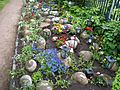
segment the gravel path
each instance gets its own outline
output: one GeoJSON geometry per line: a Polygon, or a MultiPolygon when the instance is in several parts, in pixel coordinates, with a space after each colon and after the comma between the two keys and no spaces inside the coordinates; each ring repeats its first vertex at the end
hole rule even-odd
{"type": "Polygon", "coordinates": [[[11,69],[12,61],[12,57],[14,53],[15,41],[16,36],[17,24],[18,21],[21,13],[22,4],[22,0],[11,0],[9,4],[7,5],[6,6],[0,13],[0,90],[9,90],[9,72],[11,69]]]}

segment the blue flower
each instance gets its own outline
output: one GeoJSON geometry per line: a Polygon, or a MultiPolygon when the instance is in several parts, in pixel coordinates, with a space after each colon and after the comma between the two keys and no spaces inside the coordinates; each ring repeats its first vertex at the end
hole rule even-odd
{"type": "Polygon", "coordinates": [[[50,79],[48,78],[43,79],[48,81],[50,79]]]}

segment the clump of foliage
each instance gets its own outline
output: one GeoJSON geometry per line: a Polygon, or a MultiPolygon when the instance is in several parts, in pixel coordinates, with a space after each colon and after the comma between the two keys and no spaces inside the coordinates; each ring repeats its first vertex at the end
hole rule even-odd
{"type": "MultiPolygon", "coordinates": [[[[104,33],[103,38],[103,44],[105,51],[109,53],[109,54],[114,56],[118,56],[118,55],[120,51],[120,43],[119,45],[120,39],[120,29],[119,31],[120,27],[120,22],[116,21],[112,21],[105,24],[105,25],[107,28],[104,33]]],[[[120,58],[116,58],[116,59],[120,59],[120,58]]]]}
{"type": "Polygon", "coordinates": [[[120,68],[119,68],[116,75],[115,79],[112,86],[112,90],[120,90],[120,68]]]}
{"type": "Polygon", "coordinates": [[[106,86],[106,83],[104,79],[102,78],[104,77],[99,76],[95,77],[94,79],[92,79],[91,83],[98,86],[106,86]]]}

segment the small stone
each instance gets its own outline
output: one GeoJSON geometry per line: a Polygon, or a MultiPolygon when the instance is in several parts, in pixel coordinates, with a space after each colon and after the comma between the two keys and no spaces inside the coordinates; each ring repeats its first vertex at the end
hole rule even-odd
{"type": "Polygon", "coordinates": [[[57,35],[56,37],[55,35],[53,38],[52,36],[52,41],[57,41],[58,39],[57,35]]]}
{"type": "Polygon", "coordinates": [[[50,19],[55,17],[56,16],[48,15],[50,16],[46,16],[49,18],[50,18],[50,19]]]}
{"type": "Polygon", "coordinates": [[[41,22],[40,28],[45,28],[49,26],[51,24],[46,22],[41,22]]]}
{"type": "Polygon", "coordinates": [[[24,30],[24,35],[27,36],[31,34],[30,30],[24,30]]]}
{"type": "Polygon", "coordinates": [[[69,48],[70,48],[70,52],[73,53],[74,53],[74,52],[73,48],[71,48],[65,44],[59,47],[61,48],[61,49],[65,46],[69,48]]]}
{"type": "Polygon", "coordinates": [[[42,37],[40,36],[39,42],[37,42],[37,47],[40,49],[45,49],[46,45],[46,40],[42,37]]]}
{"type": "Polygon", "coordinates": [[[52,20],[48,18],[49,19],[45,19],[45,22],[50,23],[52,22],[52,20]]]}
{"type": "Polygon", "coordinates": [[[29,0],[30,2],[34,2],[36,0],[29,0]]]}
{"type": "Polygon", "coordinates": [[[50,14],[55,16],[59,16],[59,12],[57,11],[50,11],[50,14]]]}
{"type": "Polygon", "coordinates": [[[82,51],[79,53],[80,57],[81,55],[84,61],[87,61],[91,60],[91,59],[93,55],[93,53],[89,51],[82,51]]]}
{"type": "Polygon", "coordinates": [[[24,28],[24,30],[29,30],[29,25],[26,25],[22,28],[24,28]]]}
{"type": "Polygon", "coordinates": [[[26,69],[30,72],[36,71],[34,70],[37,68],[37,64],[36,61],[32,60],[28,60],[30,61],[26,62],[26,69]]]}
{"type": "Polygon", "coordinates": [[[52,22],[59,22],[60,18],[61,17],[54,17],[53,19],[52,17],[52,22]]]}
{"type": "Polygon", "coordinates": [[[51,36],[52,32],[51,34],[51,30],[46,28],[46,29],[43,30],[43,35],[46,36],[51,36]]]}
{"type": "Polygon", "coordinates": [[[86,76],[83,72],[77,72],[72,75],[73,80],[77,81],[78,82],[83,85],[84,85],[88,84],[88,80],[86,76]]]}
{"type": "Polygon", "coordinates": [[[21,86],[24,86],[22,87],[27,86],[31,86],[32,84],[32,78],[28,75],[24,75],[20,78],[20,82],[21,86]]]}
{"type": "Polygon", "coordinates": [[[71,30],[73,26],[74,25],[68,24],[64,24],[69,27],[67,28],[70,30],[71,30]]]}
{"type": "Polygon", "coordinates": [[[46,11],[42,13],[45,15],[49,15],[49,13],[50,12],[46,11]]]}
{"type": "Polygon", "coordinates": [[[110,70],[115,71],[119,70],[118,69],[118,66],[116,62],[112,65],[112,66],[110,70]]]}
{"type": "Polygon", "coordinates": [[[59,22],[61,24],[67,24],[67,19],[60,19],[59,22]]]}
{"type": "Polygon", "coordinates": [[[100,75],[101,73],[100,72],[96,72],[96,75],[100,75]]]}
{"type": "Polygon", "coordinates": [[[99,49],[99,45],[97,43],[93,43],[94,49],[98,51],[99,49]]]}
{"type": "Polygon", "coordinates": [[[37,84],[36,90],[53,90],[53,88],[51,84],[47,81],[44,80],[40,82],[37,84]]]}
{"type": "Polygon", "coordinates": [[[86,31],[85,31],[81,33],[80,37],[81,37],[85,39],[89,37],[89,36],[86,31]]]}

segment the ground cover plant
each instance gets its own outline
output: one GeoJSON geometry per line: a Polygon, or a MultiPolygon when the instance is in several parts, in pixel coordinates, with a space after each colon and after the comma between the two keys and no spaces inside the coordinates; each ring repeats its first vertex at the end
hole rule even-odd
{"type": "Polygon", "coordinates": [[[0,3],[0,10],[2,10],[5,5],[10,1],[8,0],[1,0],[0,3]]]}
{"type": "MultiPolygon", "coordinates": [[[[21,90],[54,90],[52,89],[59,90],[85,90],[90,88],[96,90],[98,89],[109,90],[112,88],[112,83],[114,75],[114,71],[116,71],[118,67],[119,63],[119,29],[120,23],[115,21],[111,22],[106,21],[104,17],[100,13],[99,8],[93,7],[89,8],[84,6],[84,4],[79,5],[65,0],[63,2],[55,0],[47,1],[43,2],[42,0],[40,1],[29,0],[24,6],[22,10],[22,14],[20,20],[18,24],[19,29],[18,30],[18,35],[16,51],[17,53],[15,56],[16,69],[13,69],[10,74],[15,83],[14,89],[21,90]]],[[[115,80],[114,85],[115,83],[117,80],[115,80]]]]}

